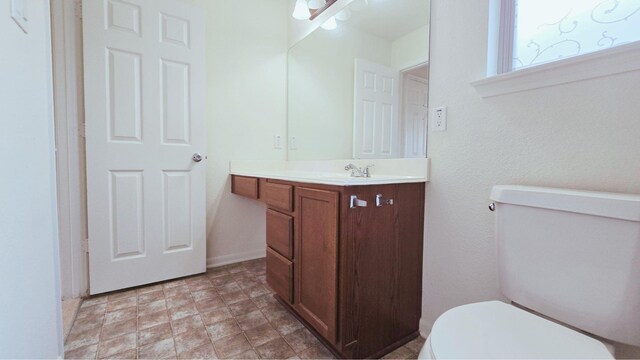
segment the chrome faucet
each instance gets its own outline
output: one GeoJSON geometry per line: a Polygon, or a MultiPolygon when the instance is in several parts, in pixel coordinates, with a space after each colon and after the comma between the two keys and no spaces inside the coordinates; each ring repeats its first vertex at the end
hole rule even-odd
{"type": "Polygon", "coordinates": [[[370,167],[375,166],[371,164],[365,166],[364,169],[359,168],[355,165],[353,163],[349,163],[349,164],[345,166],[345,170],[351,170],[351,176],[354,177],[370,177],[370,167]]]}

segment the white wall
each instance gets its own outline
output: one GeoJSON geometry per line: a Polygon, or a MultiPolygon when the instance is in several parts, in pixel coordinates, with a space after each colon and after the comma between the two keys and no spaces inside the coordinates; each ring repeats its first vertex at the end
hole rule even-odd
{"type": "Polygon", "coordinates": [[[488,1],[434,0],[432,4],[430,75],[430,107],[448,106],[448,127],[446,132],[429,133],[428,154],[432,161],[431,182],[427,185],[425,231],[423,310],[423,328],[428,328],[442,312],[457,305],[491,299],[500,299],[494,233],[493,214],[487,210],[491,186],[498,184],[524,184],[640,194],[640,85],[640,75],[638,71],[490,98],[481,98],[469,82],[485,77],[487,66],[488,1]]]}
{"type": "Polygon", "coordinates": [[[288,114],[289,136],[297,137],[297,149],[289,150],[289,160],[314,160],[347,159],[353,158],[354,58],[361,58],[387,66],[391,66],[391,42],[349,26],[345,23],[337,29],[329,31],[322,29],[318,29],[289,50],[289,95],[288,114]]]}
{"type": "Polygon", "coordinates": [[[402,70],[421,64],[428,62],[429,58],[429,25],[425,25],[397,39],[392,42],[392,67],[402,70]]]}
{"type": "Polygon", "coordinates": [[[218,1],[195,0],[207,13],[207,130],[208,136],[207,195],[207,256],[209,265],[234,262],[249,258],[265,256],[265,206],[260,203],[230,193],[229,160],[284,160],[286,156],[285,149],[275,150],[273,146],[273,135],[279,134],[286,138],[286,94],[287,0],[222,0],[218,1]]]}
{"type": "Polygon", "coordinates": [[[29,34],[24,34],[10,18],[9,1],[3,1],[0,7],[0,42],[2,49],[0,60],[0,125],[0,162],[2,166],[0,181],[0,236],[3,248],[0,252],[0,290],[0,358],[55,358],[63,355],[56,207],[56,198],[50,45],[49,16],[49,2],[44,0],[28,0],[29,34]]]}

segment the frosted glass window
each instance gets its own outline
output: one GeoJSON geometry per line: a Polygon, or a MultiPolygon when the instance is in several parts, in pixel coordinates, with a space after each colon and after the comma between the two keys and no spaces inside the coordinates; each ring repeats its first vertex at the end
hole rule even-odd
{"type": "Polygon", "coordinates": [[[517,69],[610,48],[615,46],[640,40],[640,0],[516,0],[514,44],[512,70],[517,69]]]}

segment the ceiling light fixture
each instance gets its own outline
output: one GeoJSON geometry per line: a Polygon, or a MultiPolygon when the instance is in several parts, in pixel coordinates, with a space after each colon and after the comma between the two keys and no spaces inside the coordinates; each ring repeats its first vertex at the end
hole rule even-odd
{"type": "Polygon", "coordinates": [[[297,0],[295,4],[295,7],[292,15],[295,19],[302,20],[309,19],[310,15],[311,16],[309,8],[306,0],[297,0]]]}
{"type": "Polygon", "coordinates": [[[337,14],[335,16],[336,19],[340,21],[347,21],[351,16],[351,11],[347,8],[345,8],[337,14]]]}
{"type": "Polygon", "coordinates": [[[308,8],[311,9],[319,9],[325,6],[326,4],[326,0],[309,0],[308,3],[308,8]]]}
{"type": "Polygon", "coordinates": [[[326,30],[333,30],[337,28],[337,23],[335,17],[332,16],[332,17],[327,20],[326,22],[321,25],[322,28],[326,30]]]}

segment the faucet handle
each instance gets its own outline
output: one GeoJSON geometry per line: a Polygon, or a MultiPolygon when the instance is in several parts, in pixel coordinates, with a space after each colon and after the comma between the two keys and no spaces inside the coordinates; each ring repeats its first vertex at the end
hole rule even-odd
{"type": "Polygon", "coordinates": [[[365,177],[370,177],[370,175],[369,168],[375,166],[374,164],[369,164],[364,167],[363,173],[365,177]]]}

